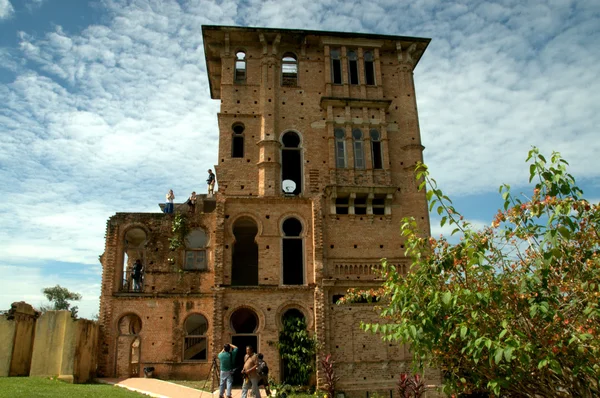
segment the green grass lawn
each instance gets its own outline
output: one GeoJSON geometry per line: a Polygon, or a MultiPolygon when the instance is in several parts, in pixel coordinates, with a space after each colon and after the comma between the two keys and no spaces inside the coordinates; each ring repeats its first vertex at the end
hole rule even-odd
{"type": "Polygon", "coordinates": [[[35,377],[0,377],[0,397],[17,397],[36,398],[40,397],[81,398],[95,397],[118,398],[139,398],[147,396],[118,387],[110,385],[100,384],[71,384],[57,380],[35,377]]]}

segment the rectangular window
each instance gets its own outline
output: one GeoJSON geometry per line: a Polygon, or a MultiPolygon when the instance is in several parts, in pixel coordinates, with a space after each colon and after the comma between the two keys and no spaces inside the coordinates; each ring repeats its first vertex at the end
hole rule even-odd
{"type": "Polygon", "coordinates": [[[349,199],[350,198],[347,197],[343,198],[336,198],[336,214],[348,214],[349,212],[349,199]]]}
{"type": "Polygon", "coordinates": [[[370,61],[365,61],[364,65],[365,67],[365,76],[366,84],[369,85],[375,85],[375,79],[374,62],[370,61]]]}
{"type": "Polygon", "coordinates": [[[374,198],[372,201],[373,214],[376,215],[384,215],[385,213],[385,199],[383,198],[374,198]]]}
{"type": "Polygon", "coordinates": [[[345,168],[346,166],[345,151],[345,142],[342,140],[336,140],[336,167],[339,168],[345,168]]]}
{"type": "Polygon", "coordinates": [[[363,146],[363,142],[360,140],[355,140],[354,142],[354,146],[355,168],[358,169],[364,169],[365,167],[364,155],[363,146]]]}
{"type": "Polygon", "coordinates": [[[333,84],[342,84],[342,73],[341,60],[337,59],[333,59],[332,62],[332,76],[333,84]]]}
{"type": "Polygon", "coordinates": [[[354,201],[354,213],[357,215],[366,215],[367,213],[367,196],[360,196],[362,197],[357,196],[354,201]]]}
{"type": "Polygon", "coordinates": [[[355,85],[359,84],[358,71],[358,64],[357,60],[349,60],[349,83],[353,85],[355,85]]]}
{"type": "Polygon", "coordinates": [[[206,265],[206,250],[189,250],[185,252],[186,257],[184,267],[185,270],[206,270],[207,266],[206,265]]]}
{"type": "Polygon", "coordinates": [[[382,165],[381,146],[381,142],[377,141],[372,141],[372,150],[373,168],[376,169],[383,169],[382,165]]]}

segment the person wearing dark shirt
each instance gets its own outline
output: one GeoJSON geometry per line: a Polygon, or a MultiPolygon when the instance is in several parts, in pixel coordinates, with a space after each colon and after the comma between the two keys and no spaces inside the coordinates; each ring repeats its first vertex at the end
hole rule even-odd
{"type": "Polygon", "coordinates": [[[233,374],[235,370],[235,361],[236,355],[238,351],[238,347],[232,344],[225,344],[223,350],[218,354],[218,358],[220,363],[220,377],[219,398],[224,398],[225,387],[226,388],[227,398],[232,398],[232,392],[233,374]]]}
{"type": "Polygon", "coordinates": [[[208,169],[208,177],[206,181],[208,186],[208,196],[211,197],[214,195],[215,176],[211,169],[208,169]]]}
{"type": "Polygon", "coordinates": [[[141,291],[142,270],[143,268],[142,264],[140,259],[136,259],[132,272],[133,288],[134,291],[141,291]]]}

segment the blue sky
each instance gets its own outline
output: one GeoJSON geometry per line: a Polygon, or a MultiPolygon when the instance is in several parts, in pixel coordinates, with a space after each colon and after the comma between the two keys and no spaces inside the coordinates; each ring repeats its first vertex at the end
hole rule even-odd
{"type": "MultiPolygon", "coordinates": [[[[533,144],[547,154],[556,149],[572,164],[570,168],[591,201],[600,201],[599,135],[600,117],[600,4],[597,0],[495,1],[374,0],[350,2],[338,0],[209,1],[193,0],[0,0],[0,194],[6,201],[0,219],[0,309],[7,309],[12,301],[25,300],[35,305],[43,303],[41,289],[58,283],[84,295],[79,310],[84,317],[97,313],[101,274],[98,256],[103,252],[105,221],[117,211],[156,211],[169,187],[181,198],[193,190],[206,191],[204,171],[216,163],[218,102],[210,99],[201,36],[201,24],[213,24],[318,29],[428,37],[433,39],[414,74],[425,158],[441,188],[452,196],[457,208],[476,225],[488,225],[501,202],[496,191],[501,183],[511,184],[514,190],[527,192],[528,171],[523,159],[533,144]]],[[[434,225],[433,234],[448,232],[434,225]]]]}

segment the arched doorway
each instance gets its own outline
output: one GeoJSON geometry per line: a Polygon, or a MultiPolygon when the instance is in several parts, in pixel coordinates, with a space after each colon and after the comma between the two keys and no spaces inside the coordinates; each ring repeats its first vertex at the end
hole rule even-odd
{"type": "Polygon", "coordinates": [[[302,191],[302,155],[301,140],[299,135],[293,131],[289,131],[284,133],[281,139],[282,143],[282,155],[281,159],[282,165],[282,181],[287,180],[291,180],[296,183],[296,187],[292,194],[299,195],[302,191]]]}
{"type": "Polygon", "coordinates": [[[282,382],[292,385],[303,385],[308,382],[312,371],[306,369],[306,365],[312,363],[312,370],[316,369],[314,361],[316,343],[311,338],[307,328],[307,324],[305,316],[303,312],[296,308],[289,308],[281,316],[281,322],[282,328],[279,334],[280,356],[280,366],[282,378],[282,382]]]}
{"type": "MultiPolygon", "coordinates": [[[[258,343],[258,337],[256,333],[259,326],[259,320],[257,314],[251,309],[243,307],[233,312],[230,318],[230,326],[233,332],[232,339],[232,344],[238,347],[239,350],[235,360],[236,368],[241,370],[244,363],[244,357],[247,345],[253,347],[254,351],[258,353],[259,348],[258,343]]],[[[240,372],[235,372],[234,377],[234,384],[238,385],[242,384],[242,377],[240,372]]]]}
{"type": "Polygon", "coordinates": [[[134,314],[127,314],[120,318],[117,328],[118,332],[116,352],[116,377],[138,377],[140,373],[141,341],[139,334],[142,328],[141,318],[134,314]]]}
{"type": "Polygon", "coordinates": [[[258,228],[254,220],[249,217],[241,217],[233,224],[233,232],[235,239],[232,252],[232,275],[231,286],[254,286],[258,285],[258,246],[255,240],[258,233],[258,228]]]}

